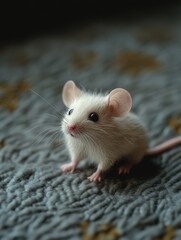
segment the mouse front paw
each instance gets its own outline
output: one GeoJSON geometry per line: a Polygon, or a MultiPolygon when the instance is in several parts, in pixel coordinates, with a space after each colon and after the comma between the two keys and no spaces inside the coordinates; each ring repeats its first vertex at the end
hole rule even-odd
{"type": "Polygon", "coordinates": [[[92,182],[100,182],[101,180],[101,172],[102,171],[98,170],[90,176],[87,178],[92,182]]]}
{"type": "Polygon", "coordinates": [[[75,171],[76,165],[73,163],[67,163],[69,164],[65,164],[60,167],[63,172],[69,172],[73,173],[75,171]]]}

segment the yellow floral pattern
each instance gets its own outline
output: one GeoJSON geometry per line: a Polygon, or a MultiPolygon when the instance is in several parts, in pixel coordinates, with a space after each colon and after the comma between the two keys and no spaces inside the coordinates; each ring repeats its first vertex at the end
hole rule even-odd
{"type": "Polygon", "coordinates": [[[141,52],[127,51],[129,52],[123,52],[118,54],[116,57],[113,66],[118,70],[127,73],[127,74],[136,75],[140,74],[146,70],[150,71],[157,70],[161,67],[161,65],[155,57],[154,59],[154,57],[141,52]]]}
{"type": "Polygon", "coordinates": [[[90,67],[96,62],[97,58],[97,54],[94,52],[93,51],[81,52],[74,50],[76,51],[72,51],[70,55],[71,57],[71,62],[73,67],[77,70],[79,70],[90,67]]]}
{"type": "Polygon", "coordinates": [[[88,232],[88,229],[91,223],[87,221],[80,223],[81,235],[83,240],[117,240],[120,235],[119,231],[118,231],[114,225],[110,224],[101,224],[98,226],[98,230],[94,233],[92,234],[88,232]]]}
{"type": "Polygon", "coordinates": [[[29,84],[23,81],[13,84],[4,82],[0,83],[0,107],[1,107],[9,111],[13,111],[17,108],[18,102],[18,100],[21,94],[29,89],[29,84]]]}
{"type": "Polygon", "coordinates": [[[176,133],[181,134],[181,114],[177,116],[174,116],[168,119],[168,124],[176,133]]]}

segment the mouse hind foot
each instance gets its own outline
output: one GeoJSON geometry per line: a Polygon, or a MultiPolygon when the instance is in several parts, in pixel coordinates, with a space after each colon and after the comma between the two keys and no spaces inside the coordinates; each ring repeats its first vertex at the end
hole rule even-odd
{"type": "Polygon", "coordinates": [[[129,174],[131,169],[133,166],[134,165],[129,163],[123,166],[119,167],[118,168],[118,174],[129,174]]]}
{"type": "Polygon", "coordinates": [[[139,154],[135,155],[128,157],[130,158],[125,158],[124,162],[123,160],[123,165],[118,167],[118,173],[121,174],[129,174],[131,169],[132,169],[132,167],[138,164],[140,164],[138,163],[142,160],[144,153],[142,152],[139,154]]]}

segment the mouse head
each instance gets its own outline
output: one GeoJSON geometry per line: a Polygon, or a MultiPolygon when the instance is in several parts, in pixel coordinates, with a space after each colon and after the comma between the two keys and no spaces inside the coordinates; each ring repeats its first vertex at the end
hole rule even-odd
{"type": "Polygon", "coordinates": [[[106,119],[110,123],[110,119],[114,117],[118,117],[126,115],[130,110],[132,106],[132,100],[130,94],[126,90],[121,88],[117,88],[111,91],[108,95],[92,94],[82,91],[77,87],[73,81],[67,81],[64,86],[62,96],[65,106],[69,108],[68,115],[67,113],[66,120],[67,124],[66,125],[67,131],[65,131],[73,136],[77,130],[84,129],[81,127],[85,124],[87,129],[91,126],[95,128],[95,124],[103,126],[103,123],[106,123],[106,119]]]}

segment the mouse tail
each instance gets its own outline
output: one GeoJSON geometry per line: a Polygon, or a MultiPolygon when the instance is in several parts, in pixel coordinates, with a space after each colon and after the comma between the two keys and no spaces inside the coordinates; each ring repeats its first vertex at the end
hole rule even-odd
{"type": "Polygon", "coordinates": [[[155,147],[151,148],[146,151],[145,156],[151,156],[160,154],[178,145],[181,145],[181,136],[177,137],[176,137],[169,140],[155,147]]]}

